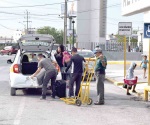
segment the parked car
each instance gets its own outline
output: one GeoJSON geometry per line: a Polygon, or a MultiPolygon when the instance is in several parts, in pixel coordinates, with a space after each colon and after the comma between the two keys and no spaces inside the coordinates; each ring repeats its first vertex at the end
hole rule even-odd
{"type": "MultiPolygon", "coordinates": [[[[36,61],[31,61],[32,59],[32,55],[36,56],[38,53],[42,53],[46,58],[50,58],[55,59],[54,57],[55,56],[51,54],[52,48],[53,43],[55,43],[53,36],[49,35],[37,34],[31,35],[33,34],[29,34],[21,37],[18,42],[19,44],[20,49],[18,51],[14,59],[14,61],[10,60],[7,60],[7,63],[12,64],[10,67],[10,87],[11,85],[10,93],[12,96],[16,95],[16,90],[20,89],[37,88],[33,86],[31,82],[27,82],[28,79],[30,75],[32,75],[37,69],[38,62],[36,61]]],[[[61,80],[61,73],[59,72],[57,76],[57,80],[61,80]]],[[[58,65],[56,65],[56,68],[58,68],[58,65]]],[[[38,86],[38,88],[41,88],[41,86],[38,86]]]]}
{"type": "Polygon", "coordinates": [[[0,50],[0,54],[2,55],[7,54],[7,55],[16,54],[18,50],[19,49],[14,46],[7,46],[5,47],[3,48],[5,49],[0,50]]]}
{"type": "Polygon", "coordinates": [[[89,58],[94,58],[95,57],[94,53],[90,50],[84,49],[78,49],[78,54],[82,56],[83,56],[83,57],[88,59],[89,58]]]}

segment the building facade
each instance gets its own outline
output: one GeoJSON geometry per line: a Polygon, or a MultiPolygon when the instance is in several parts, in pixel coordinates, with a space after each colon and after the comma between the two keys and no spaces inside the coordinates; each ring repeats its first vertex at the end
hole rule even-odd
{"type": "MultiPolygon", "coordinates": [[[[145,23],[150,23],[150,2],[147,1],[149,0],[122,0],[122,15],[125,16],[129,16],[134,15],[140,13],[144,13],[144,19],[143,19],[145,23]]],[[[149,48],[150,47],[149,44],[149,39],[144,39],[143,36],[143,30],[139,31],[138,34],[139,38],[138,42],[139,40],[139,45],[142,45],[143,49],[143,54],[148,54],[149,48]]],[[[144,28],[144,23],[143,26],[144,28]]]]}
{"type": "Polygon", "coordinates": [[[0,44],[3,43],[12,43],[13,42],[13,38],[11,37],[12,38],[4,37],[1,36],[0,39],[0,44]]]}
{"type": "Polygon", "coordinates": [[[24,33],[20,30],[16,30],[15,32],[14,30],[13,37],[14,41],[16,44],[19,39],[23,34],[24,33]]]}
{"type": "Polygon", "coordinates": [[[98,43],[105,42],[106,40],[105,35],[106,37],[106,25],[107,5],[107,0],[81,0],[77,2],[77,44],[78,48],[82,48],[93,49],[98,43]]]}

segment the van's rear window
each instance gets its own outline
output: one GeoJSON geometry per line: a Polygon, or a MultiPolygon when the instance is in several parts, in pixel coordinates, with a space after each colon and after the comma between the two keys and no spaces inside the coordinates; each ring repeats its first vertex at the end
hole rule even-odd
{"type": "Polygon", "coordinates": [[[25,46],[29,46],[27,45],[33,46],[37,46],[35,45],[40,46],[38,45],[46,46],[50,46],[50,43],[47,41],[38,41],[34,40],[36,41],[22,41],[22,45],[25,46]]]}

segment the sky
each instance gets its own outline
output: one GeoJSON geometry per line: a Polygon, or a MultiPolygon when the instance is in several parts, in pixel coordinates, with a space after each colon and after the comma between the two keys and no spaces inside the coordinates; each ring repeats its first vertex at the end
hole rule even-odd
{"type": "MultiPolygon", "coordinates": [[[[61,13],[61,3],[65,1],[63,0],[15,0],[0,0],[0,36],[12,36],[13,32],[16,30],[23,30],[26,25],[26,16],[26,12],[28,9],[29,15],[29,21],[33,21],[29,23],[29,27],[34,28],[40,28],[44,26],[49,26],[54,27],[58,29],[63,29],[63,20],[59,16],[61,13]],[[26,7],[15,7],[18,6],[27,6],[38,5],[42,5],[45,4],[50,4],[46,6],[26,7]]],[[[138,14],[133,16],[127,17],[125,17],[121,16],[121,0],[108,0],[107,9],[107,34],[116,34],[118,29],[118,22],[124,22],[128,21],[129,22],[133,22],[133,29],[142,29],[143,23],[143,14],[138,14]]],[[[69,7],[67,8],[71,8],[70,7],[71,2],[69,2],[69,7]]],[[[74,0],[70,0],[68,1],[73,1],[74,0]]]]}

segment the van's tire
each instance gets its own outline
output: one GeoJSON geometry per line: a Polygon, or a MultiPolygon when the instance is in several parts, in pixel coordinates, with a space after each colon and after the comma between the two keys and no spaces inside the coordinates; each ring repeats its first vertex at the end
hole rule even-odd
{"type": "Polygon", "coordinates": [[[11,87],[10,94],[11,96],[15,96],[16,94],[16,89],[11,87]]]}

